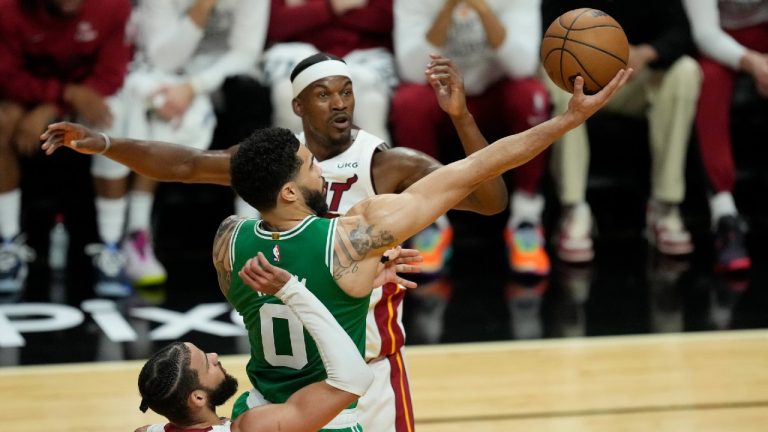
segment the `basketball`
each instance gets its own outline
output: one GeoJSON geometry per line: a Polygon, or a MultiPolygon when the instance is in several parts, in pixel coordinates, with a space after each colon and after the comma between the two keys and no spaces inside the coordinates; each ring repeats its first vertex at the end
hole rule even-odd
{"type": "Polygon", "coordinates": [[[541,62],[551,80],[559,87],[571,93],[576,76],[582,76],[584,80],[584,94],[593,94],[599,91],[610,82],[619,70],[626,67],[629,54],[629,43],[621,25],[609,15],[597,9],[581,8],[564,13],[549,26],[544,35],[540,51],[541,62]]]}

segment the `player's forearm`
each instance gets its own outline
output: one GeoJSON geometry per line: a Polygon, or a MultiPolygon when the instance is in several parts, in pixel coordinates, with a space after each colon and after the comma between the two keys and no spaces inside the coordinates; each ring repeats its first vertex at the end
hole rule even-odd
{"type": "MultiPolygon", "coordinates": [[[[487,181],[480,186],[470,195],[458,205],[455,208],[463,210],[469,210],[482,214],[491,215],[503,211],[506,207],[508,199],[508,192],[502,177],[497,177],[487,181]]],[[[459,115],[450,117],[457,132],[466,154],[469,155],[484,148],[488,145],[487,141],[477,126],[473,116],[467,111],[459,115]]]]}
{"type": "Polygon", "coordinates": [[[528,162],[543,151],[566,133],[585,120],[579,119],[577,114],[567,111],[525,131],[499,139],[485,149],[473,154],[477,159],[474,163],[476,167],[482,174],[482,180],[494,177],[528,162]]]}
{"type": "Polygon", "coordinates": [[[224,185],[230,185],[229,170],[229,153],[225,151],[202,151],[181,145],[168,143],[117,138],[111,138],[111,145],[104,155],[111,159],[123,164],[140,174],[158,181],[171,182],[200,183],[208,183],[224,185]]]}
{"type": "Polygon", "coordinates": [[[372,372],[363,359],[362,355],[347,334],[323,304],[300,282],[293,276],[290,281],[279,291],[275,295],[293,311],[316,342],[321,357],[327,373],[326,383],[341,390],[360,396],[365,393],[372,382],[373,376],[372,372]]]}

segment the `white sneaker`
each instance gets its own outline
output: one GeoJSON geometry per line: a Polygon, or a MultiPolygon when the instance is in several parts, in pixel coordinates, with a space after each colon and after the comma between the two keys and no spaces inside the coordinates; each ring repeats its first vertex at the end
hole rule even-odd
{"type": "Polygon", "coordinates": [[[126,297],[132,294],[132,289],[125,276],[125,259],[116,245],[107,245],[99,243],[95,243],[87,245],[85,250],[88,255],[92,256],[96,279],[94,286],[94,290],[97,296],[112,297],[126,297]]]}
{"type": "Polygon", "coordinates": [[[572,263],[583,263],[592,261],[594,257],[593,241],[592,237],[593,231],[593,222],[590,208],[587,203],[579,203],[568,208],[561,217],[557,245],[557,252],[558,256],[562,261],[572,263]]]}
{"type": "Polygon", "coordinates": [[[122,251],[126,259],[126,275],[129,281],[135,286],[159,285],[165,283],[167,279],[167,273],[164,267],[157,259],[154,253],[150,237],[146,231],[137,231],[130,234],[128,238],[123,242],[122,251]]]}
{"type": "Polygon", "coordinates": [[[646,220],[647,236],[650,243],[654,245],[662,254],[675,256],[678,255],[686,255],[692,253],[694,248],[689,231],[686,228],[680,214],[678,205],[672,204],[659,204],[652,200],[647,204],[646,220]]]}
{"type": "Polygon", "coordinates": [[[25,284],[28,273],[28,263],[34,260],[36,256],[35,251],[26,244],[26,238],[24,234],[19,234],[11,240],[0,242],[0,293],[5,293],[7,294],[20,292],[25,284]]]}

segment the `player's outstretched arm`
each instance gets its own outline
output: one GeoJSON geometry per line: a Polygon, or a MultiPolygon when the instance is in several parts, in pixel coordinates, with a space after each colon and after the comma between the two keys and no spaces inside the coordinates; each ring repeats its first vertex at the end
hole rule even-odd
{"type": "Polygon", "coordinates": [[[194,183],[208,183],[224,185],[230,185],[229,165],[231,153],[237,148],[233,147],[226,150],[213,150],[203,151],[177,144],[110,137],[75,123],[62,122],[49,125],[47,129],[40,137],[44,142],[41,148],[49,155],[61,147],[66,147],[83,154],[101,154],[125,165],[140,174],[158,181],[194,183]]]}
{"type": "Polygon", "coordinates": [[[566,112],[523,132],[505,137],[463,159],[436,170],[399,195],[382,195],[365,200],[351,209],[341,225],[343,236],[349,238],[350,244],[361,244],[353,238],[358,233],[364,233],[372,240],[367,243],[371,245],[368,250],[358,250],[358,254],[372,259],[380,250],[399,243],[423,229],[445,212],[468,195],[483,182],[497,176],[530,160],[567,132],[585,121],[609,101],[612,95],[624,84],[631,73],[630,69],[620,71],[605,88],[595,95],[584,95],[583,90],[583,78],[577,77],[575,84],[575,91],[566,112]]]}
{"type": "Polygon", "coordinates": [[[319,430],[366,391],[372,382],[374,375],[363,359],[353,342],[323,304],[299,281],[284,270],[274,266],[273,267],[260,251],[257,256],[248,261],[238,275],[250,286],[258,286],[260,291],[277,297],[293,311],[316,342],[327,373],[327,379],[304,387],[292,395],[284,404],[266,405],[249,410],[238,418],[233,426],[232,431],[310,432],[319,430]]]}

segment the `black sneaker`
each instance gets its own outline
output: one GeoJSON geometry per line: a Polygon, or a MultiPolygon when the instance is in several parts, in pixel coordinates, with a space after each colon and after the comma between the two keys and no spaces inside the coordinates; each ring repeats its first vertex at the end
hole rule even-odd
{"type": "Polygon", "coordinates": [[[720,218],[717,223],[715,237],[716,270],[723,272],[735,272],[748,270],[751,266],[751,260],[745,246],[745,224],[736,216],[732,215],[728,215],[720,218]]]}

